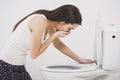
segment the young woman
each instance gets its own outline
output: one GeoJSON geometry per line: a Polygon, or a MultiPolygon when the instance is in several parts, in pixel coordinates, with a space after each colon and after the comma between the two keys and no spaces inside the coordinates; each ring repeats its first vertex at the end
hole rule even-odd
{"type": "Polygon", "coordinates": [[[63,5],[56,9],[51,11],[45,10],[38,10],[28,15],[21,20],[16,24],[10,37],[8,41],[2,50],[0,54],[0,80],[31,80],[31,78],[26,70],[24,66],[25,64],[26,56],[29,50],[32,59],[35,59],[46,50],[48,46],[49,46],[52,42],[55,47],[56,48],[66,55],[73,59],[79,63],[86,64],[93,63],[94,61],[87,59],[82,58],[77,55],[66,46],[59,38],[61,38],[65,37],[70,34],[70,31],[75,29],[76,28],[80,25],[81,25],[82,19],[81,15],[77,7],[76,7],[72,5],[63,5]],[[49,36],[49,37],[46,36],[50,35],[49,36]]]}

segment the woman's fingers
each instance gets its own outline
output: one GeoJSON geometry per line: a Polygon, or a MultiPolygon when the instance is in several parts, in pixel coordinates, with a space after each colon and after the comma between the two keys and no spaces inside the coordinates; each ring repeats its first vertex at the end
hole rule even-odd
{"type": "Polygon", "coordinates": [[[95,61],[90,60],[89,59],[87,63],[95,63],[95,61]]]}
{"type": "Polygon", "coordinates": [[[82,59],[82,61],[81,59],[79,63],[82,64],[89,64],[97,62],[89,59],[82,59]]]}
{"type": "Polygon", "coordinates": [[[56,37],[64,37],[70,34],[70,32],[60,31],[58,31],[54,34],[56,34],[56,37]]]}

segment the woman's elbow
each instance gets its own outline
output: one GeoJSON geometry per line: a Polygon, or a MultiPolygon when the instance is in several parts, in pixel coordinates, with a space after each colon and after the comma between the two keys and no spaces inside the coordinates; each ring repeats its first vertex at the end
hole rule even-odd
{"type": "Polygon", "coordinates": [[[34,61],[37,57],[37,54],[36,56],[37,52],[31,51],[30,52],[30,56],[34,61]]]}
{"type": "Polygon", "coordinates": [[[53,43],[53,44],[56,49],[60,49],[61,47],[62,46],[58,43],[53,43]]]}
{"type": "Polygon", "coordinates": [[[34,61],[37,57],[35,55],[31,54],[30,53],[30,56],[34,61]]]}

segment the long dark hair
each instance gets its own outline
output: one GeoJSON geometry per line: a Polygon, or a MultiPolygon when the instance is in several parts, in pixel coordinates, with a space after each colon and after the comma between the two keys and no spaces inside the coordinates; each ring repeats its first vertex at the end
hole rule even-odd
{"type": "Polygon", "coordinates": [[[45,15],[47,19],[54,21],[65,21],[65,23],[70,23],[75,24],[73,23],[78,24],[80,24],[81,26],[82,18],[81,14],[79,10],[76,6],[72,5],[64,5],[62,6],[50,11],[48,10],[37,10],[34,12],[26,16],[22,19],[14,26],[13,31],[14,31],[21,22],[31,15],[36,14],[44,14],[45,15]]]}

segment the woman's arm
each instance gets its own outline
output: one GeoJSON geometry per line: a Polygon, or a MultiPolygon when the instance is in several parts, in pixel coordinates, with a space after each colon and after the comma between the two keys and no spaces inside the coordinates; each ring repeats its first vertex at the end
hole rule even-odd
{"type": "MultiPolygon", "coordinates": [[[[59,38],[55,38],[57,39],[54,39],[53,44],[55,47],[57,49],[63,53],[71,58],[79,63],[85,64],[90,63],[96,62],[89,59],[84,59],[75,54],[71,49],[69,49],[62,41],[61,42],[59,38]]],[[[51,36],[55,31],[54,30],[50,30],[49,33],[51,36]]]]}
{"type": "Polygon", "coordinates": [[[31,28],[32,34],[31,39],[32,37],[31,44],[31,50],[30,48],[31,57],[34,59],[39,56],[39,54],[43,53],[52,41],[53,41],[54,37],[52,36],[49,38],[42,44],[42,36],[44,32],[44,30],[46,27],[46,22],[45,18],[44,18],[40,16],[36,16],[30,20],[28,24],[28,26],[32,28],[32,30],[31,28]]]}
{"type": "Polygon", "coordinates": [[[29,21],[28,26],[31,27],[32,34],[31,39],[32,37],[31,44],[30,53],[32,58],[35,59],[36,58],[45,51],[53,40],[58,37],[63,37],[69,33],[65,32],[62,32],[64,31],[58,32],[57,32],[51,35],[47,40],[42,43],[42,37],[44,33],[45,27],[46,29],[46,23],[47,25],[46,19],[40,16],[37,16],[33,18],[29,21]]]}

